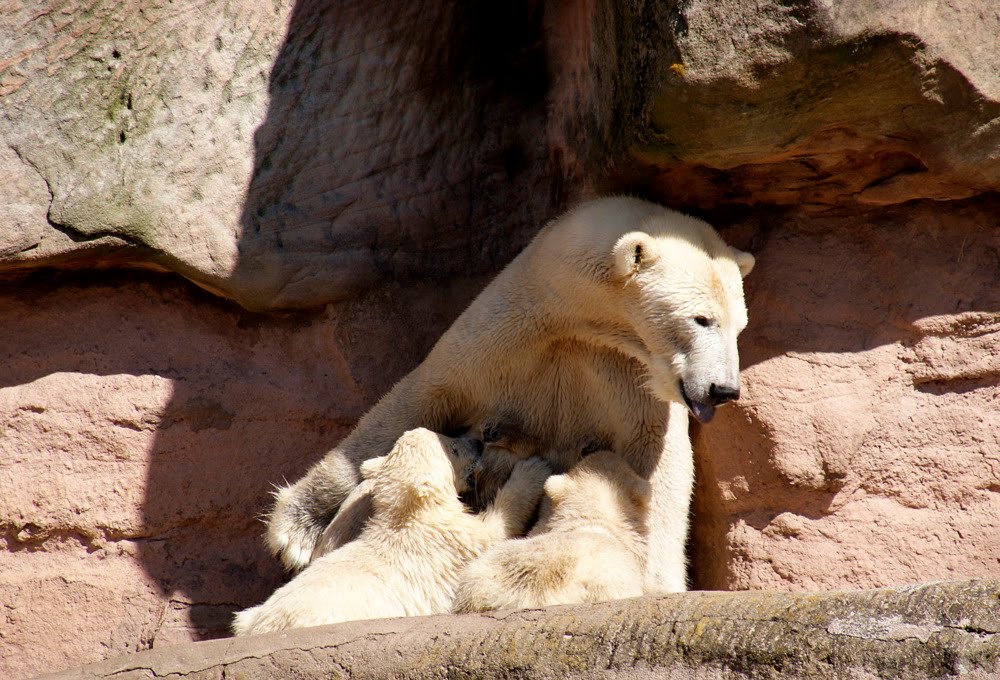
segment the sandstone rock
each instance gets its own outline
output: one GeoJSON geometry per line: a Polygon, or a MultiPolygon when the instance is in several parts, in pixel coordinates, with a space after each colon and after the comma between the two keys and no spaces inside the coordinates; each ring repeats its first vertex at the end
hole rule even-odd
{"type": "Polygon", "coordinates": [[[126,680],[182,676],[208,680],[227,678],[438,678],[442,677],[597,678],[672,677],[686,680],[733,677],[876,678],[993,677],[1000,669],[1000,619],[995,605],[1000,589],[996,581],[939,584],[882,590],[800,595],[773,593],[699,593],[516,612],[355,622],[226,641],[198,643],[135,655],[49,676],[47,680],[94,680],[111,677],[126,680]]]}
{"type": "Polygon", "coordinates": [[[0,272],[0,576],[0,675],[15,678],[139,650],[224,634],[230,611],[261,601],[283,578],[259,539],[270,485],[296,476],[348,431],[360,414],[418,360],[482,285],[566,202],[596,191],[632,191],[709,218],[736,244],[757,254],[758,267],[746,281],[751,323],[742,340],[744,398],[694,434],[699,475],[691,550],[693,585],[724,589],[870,587],[931,579],[1000,576],[1000,421],[1000,242],[996,193],[1000,188],[1000,12],[988,0],[814,0],[502,3],[501,10],[457,1],[372,4],[360,2],[70,2],[16,3],[0,14],[0,272]],[[217,295],[193,289],[177,273],[217,295]]]}
{"type": "Polygon", "coordinates": [[[515,254],[542,221],[553,213],[559,182],[549,165],[543,136],[545,83],[537,9],[515,3],[510,9],[474,11],[461,2],[391,3],[378,12],[365,3],[211,1],[194,8],[184,3],[23,3],[0,16],[0,87],[6,115],[0,121],[0,172],[31,188],[15,191],[4,213],[14,235],[0,239],[0,268],[105,260],[173,271],[251,308],[310,307],[346,297],[386,279],[452,276],[497,268],[515,254]]]}
{"type": "Polygon", "coordinates": [[[696,504],[693,560],[697,586],[720,589],[870,587],[929,579],[948,579],[1000,574],[1000,349],[1000,232],[996,224],[996,198],[942,205],[927,202],[839,217],[771,216],[742,226],[754,232],[758,265],[747,282],[751,323],[740,340],[745,397],[696,434],[700,481],[696,504]]]}
{"type": "Polygon", "coordinates": [[[163,275],[44,275],[0,290],[0,347],[8,348],[0,372],[0,599],[0,676],[13,679],[151,647],[227,635],[232,611],[262,601],[282,580],[280,565],[264,551],[259,515],[267,508],[271,485],[296,476],[345,434],[362,412],[424,353],[482,285],[482,279],[381,289],[325,312],[281,318],[251,314],[163,275]]]}
{"type": "Polygon", "coordinates": [[[49,11],[26,5],[4,15],[0,88],[8,115],[0,123],[2,172],[26,187],[6,198],[11,229],[0,245],[0,267],[106,260],[171,270],[253,308],[307,307],[342,298],[384,279],[451,275],[498,268],[554,212],[566,177],[584,187],[641,191],[672,205],[715,214],[730,206],[793,205],[802,209],[893,204],[920,198],[961,199],[1000,187],[1000,58],[986,46],[1000,30],[1000,16],[990,3],[940,0],[915,11],[906,0],[782,3],[711,0],[632,7],[583,3],[514,3],[504,10],[476,10],[451,2],[402,3],[380,13],[359,2],[331,6],[304,0],[298,3],[203,3],[195,21],[181,5],[64,4],[49,11]]]}
{"type": "Polygon", "coordinates": [[[792,206],[801,211],[822,211],[834,206],[888,205],[916,199],[960,199],[999,188],[1000,178],[1000,57],[986,47],[1000,31],[1000,14],[991,3],[938,1],[915,6],[906,0],[784,3],[775,1],[749,4],[733,0],[696,0],[677,12],[674,21],[679,27],[656,56],[651,71],[659,76],[643,111],[645,125],[632,144],[627,177],[643,175],[646,190],[668,203],[717,214],[729,206],[792,206]]]}

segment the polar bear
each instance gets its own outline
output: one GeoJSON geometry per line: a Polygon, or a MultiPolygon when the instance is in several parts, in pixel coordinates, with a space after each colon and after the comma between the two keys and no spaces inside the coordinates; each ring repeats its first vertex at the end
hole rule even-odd
{"type": "Polygon", "coordinates": [[[688,431],[688,411],[702,423],[711,420],[716,406],[739,397],[737,337],[748,322],[741,279],[754,267],[754,256],[727,246],[709,224],[638,198],[610,197],[584,203],[547,225],[469,306],[439,340],[426,358],[360,419],[354,431],[295,483],[280,489],[268,519],[268,544],[290,569],[306,566],[319,538],[358,481],[358,467],[365,459],[386,453],[404,431],[419,426],[446,433],[477,425],[493,414],[501,415],[544,444],[554,468],[568,469],[579,455],[578,443],[588,437],[622,456],[640,476],[652,482],[646,581],[647,592],[673,592],[686,590],[685,546],[693,481],[693,457],[688,431]]]}
{"type": "Polygon", "coordinates": [[[448,613],[453,600],[458,571],[492,544],[523,533],[536,508],[550,467],[538,457],[519,462],[491,505],[482,515],[471,515],[459,499],[459,493],[468,489],[481,448],[470,439],[452,439],[421,428],[404,433],[387,456],[366,462],[361,469],[372,482],[372,517],[358,538],[316,560],[262,604],[237,613],[232,629],[239,636],[354,620],[448,613]]]}
{"type": "Polygon", "coordinates": [[[463,612],[542,607],[551,605],[595,602],[639,596],[644,593],[644,566],[646,555],[646,519],[651,491],[650,484],[637,475],[619,454],[608,451],[591,454],[565,474],[553,476],[546,481],[540,521],[526,538],[501,542],[467,565],[460,574],[453,611],[463,612]]]}

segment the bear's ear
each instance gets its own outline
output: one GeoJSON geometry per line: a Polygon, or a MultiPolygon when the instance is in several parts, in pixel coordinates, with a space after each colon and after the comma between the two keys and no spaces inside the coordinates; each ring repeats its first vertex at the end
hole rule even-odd
{"type": "Polygon", "coordinates": [[[359,467],[359,473],[363,479],[371,479],[377,472],[385,461],[388,456],[383,456],[365,460],[359,467]]]}
{"type": "Polygon", "coordinates": [[[551,500],[554,505],[562,501],[568,492],[567,483],[565,475],[552,475],[547,478],[544,484],[544,491],[547,497],[551,500]]]}
{"type": "Polygon", "coordinates": [[[659,251],[655,242],[649,235],[643,232],[630,232],[621,237],[614,246],[613,257],[615,274],[621,278],[626,278],[635,274],[659,258],[659,251]]]}
{"type": "Polygon", "coordinates": [[[438,489],[439,486],[432,475],[420,475],[412,479],[411,484],[411,491],[414,497],[422,501],[429,500],[440,493],[438,489]]]}
{"type": "Polygon", "coordinates": [[[736,262],[742,277],[745,278],[753,270],[755,263],[755,257],[750,253],[730,247],[731,252],[733,257],[736,262]]]}

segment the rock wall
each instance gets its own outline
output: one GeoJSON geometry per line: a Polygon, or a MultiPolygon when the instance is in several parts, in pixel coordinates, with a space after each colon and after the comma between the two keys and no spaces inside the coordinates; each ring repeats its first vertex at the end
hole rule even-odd
{"type": "Polygon", "coordinates": [[[1000,576],[1000,198],[1000,53],[1000,13],[988,0],[768,1],[698,0],[635,3],[522,0],[493,9],[456,1],[354,2],[211,0],[193,3],[66,1],[16,4],[0,15],[0,536],[0,676],[18,678],[152,647],[223,635],[231,611],[262,600],[283,578],[259,539],[270,485],[296,476],[345,434],[369,405],[418,361],[485,282],[567,203],[594,193],[626,190],[705,217],[759,260],[746,284],[751,323],[741,340],[745,397],[694,432],[698,470],[691,552],[693,586],[714,589],[873,587],[934,579],[1000,576]]]}
{"type": "Polygon", "coordinates": [[[758,262],[747,289],[751,323],[740,340],[745,398],[695,434],[699,468],[693,547],[695,585],[706,588],[826,589],[841,586],[873,587],[933,579],[971,578],[1000,572],[1000,255],[996,197],[943,203],[920,202],[876,209],[849,216],[775,216],[743,225],[754,232],[758,262]]]}
{"type": "Polygon", "coordinates": [[[385,287],[328,310],[280,317],[250,313],[176,279],[144,273],[40,273],[0,292],[0,347],[9,348],[0,373],[0,541],[0,597],[5,615],[0,621],[0,676],[17,677],[147,648],[226,635],[233,610],[265,598],[282,580],[281,568],[263,547],[260,514],[267,510],[271,485],[295,477],[345,435],[361,413],[424,353],[483,284],[482,279],[385,287]]]}
{"type": "Polygon", "coordinates": [[[12,178],[1,196],[11,207],[0,245],[4,269],[59,265],[125,264],[176,272],[246,307],[262,310],[312,308],[345,298],[387,280],[456,276],[496,269],[512,257],[553,210],[561,187],[544,139],[547,82],[538,3],[517,1],[502,9],[474,9],[458,1],[387,2],[374,9],[369,2],[210,0],[196,3],[78,1],[18,4],[0,18],[3,36],[0,87],[6,115],[1,120],[3,174],[12,178]]]}

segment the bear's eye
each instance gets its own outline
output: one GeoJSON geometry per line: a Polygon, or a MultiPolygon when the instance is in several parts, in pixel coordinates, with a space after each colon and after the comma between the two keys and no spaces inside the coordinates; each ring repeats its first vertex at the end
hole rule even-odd
{"type": "Polygon", "coordinates": [[[711,320],[704,316],[697,316],[693,319],[698,325],[706,328],[711,326],[712,324],[711,320]]]}

